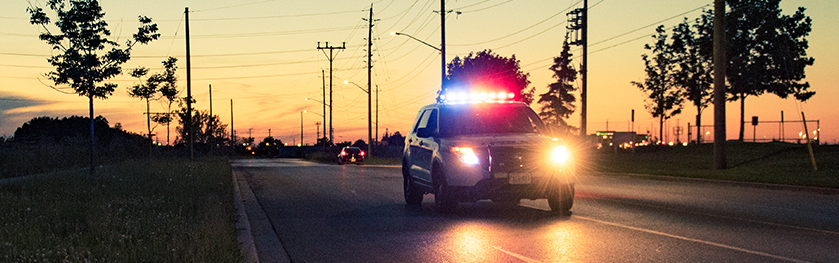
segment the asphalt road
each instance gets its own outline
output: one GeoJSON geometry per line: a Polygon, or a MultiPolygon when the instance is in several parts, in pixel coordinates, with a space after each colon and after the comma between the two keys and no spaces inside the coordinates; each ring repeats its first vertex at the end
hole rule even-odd
{"type": "Polygon", "coordinates": [[[252,223],[261,218],[271,226],[253,228],[259,257],[262,261],[295,262],[839,262],[839,195],[764,188],[702,181],[667,180],[615,175],[579,175],[575,203],[570,216],[551,215],[546,200],[524,200],[517,205],[488,202],[462,203],[457,211],[449,214],[438,213],[433,206],[433,195],[426,195],[421,206],[406,206],[402,194],[402,178],[398,166],[368,166],[320,164],[291,159],[233,160],[234,172],[254,194],[260,211],[247,211],[252,223]]]}

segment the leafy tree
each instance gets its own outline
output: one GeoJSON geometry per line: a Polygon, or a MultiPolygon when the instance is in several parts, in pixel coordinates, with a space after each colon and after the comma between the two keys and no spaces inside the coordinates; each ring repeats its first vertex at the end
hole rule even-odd
{"type": "Polygon", "coordinates": [[[405,137],[398,131],[397,131],[392,134],[388,136],[385,140],[389,146],[404,146],[405,144],[405,137]]]}
{"type": "Polygon", "coordinates": [[[278,152],[279,152],[279,148],[284,146],[282,141],[271,136],[263,138],[263,141],[258,144],[255,151],[256,154],[262,156],[266,156],[270,157],[277,156],[278,152]]]}
{"type": "MultiPolygon", "coordinates": [[[[193,111],[192,122],[194,132],[195,142],[199,143],[212,144],[221,143],[217,140],[223,140],[225,137],[225,133],[227,125],[221,123],[220,118],[216,115],[210,116],[208,110],[199,111],[193,111]]],[[[185,122],[187,119],[187,112],[186,107],[177,112],[179,118],[180,126],[175,129],[178,132],[182,142],[186,141],[185,136],[189,136],[184,128],[185,122]]],[[[250,142],[252,143],[253,139],[251,138],[250,142]]]]}
{"type": "Polygon", "coordinates": [[[577,90],[573,84],[577,77],[577,72],[571,64],[572,60],[570,51],[570,47],[566,36],[566,39],[563,44],[562,51],[559,57],[554,57],[554,64],[549,68],[553,73],[553,77],[557,81],[548,85],[548,91],[540,95],[538,102],[542,105],[539,115],[543,120],[557,132],[569,133],[576,128],[567,123],[566,119],[574,112],[575,108],[573,104],[576,100],[575,96],[571,93],[577,90]]]}
{"type": "Polygon", "coordinates": [[[121,73],[121,65],[129,60],[132,48],[137,44],[146,44],[158,38],[157,27],[149,17],[139,16],[140,25],[137,31],[125,44],[126,48],[120,48],[118,43],[107,38],[112,34],[107,28],[108,24],[104,19],[104,14],[97,0],[48,0],[46,6],[56,13],[57,18],[54,24],[55,34],[50,28],[51,19],[41,7],[30,7],[26,9],[30,14],[30,24],[41,26],[43,32],[38,36],[56,51],[56,54],[47,60],[56,68],[53,72],[46,73],[46,77],[51,80],[57,85],[68,85],[77,95],[87,97],[89,101],[90,121],[90,172],[93,176],[95,166],[94,153],[95,149],[93,107],[93,98],[105,99],[114,92],[116,84],[105,81],[121,73]]]}
{"type": "Polygon", "coordinates": [[[494,92],[498,88],[505,88],[507,92],[511,92],[516,94],[520,100],[528,104],[532,103],[535,89],[533,88],[527,89],[531,82],[528,80],[529,74],[521,71],[519,62],[513,54],[509,59],[493,53],[488,49],[475,53],[471,53],[464,58],[456,57],[447,66],[447,71],[446,82],[443,87],[447,90],[469,89],[471,87],[492,87],[494,92]]]}
{"type": "Polygon", "coordinates": [[[645,107],[654,117],[660,119],[659,139],[663,140],[663,133],[664,121],[680,113],[682,109],[682,104],[684,100],[683,90],[676,88],[672,77],[676,64],[674,63],[675,59],[671,49],[671,45],[667,43],[667,35],[663,25],[656,28],[657,35],[653,35],[654,45],[646,44],[644,48],[652,52],[652,57],[646,53],[642,55],[645,65],[646,79],[642,82],[637,82],[633,81],[632,84],[636,86],[646,93],[648,97],[645,107]]]}
{"type": "Polygon", "coordinates": [[[364,140],[360,139],[357,139],[352,145],[352,146],[357,147],[361,149],[369,149],[367,148],[367,144],[364,140]]]}
{"type": "MultiPolygon", "coordinates": [[[[697,143],[701,141],[701,119],[702,111],[709,106],[712,101],[712,87],[713,83],[712,66],[713,66],[712,59],[713,45],[704,45],[697,35],[686,18],[683,22],[673,28],[672,43],[670,47],[673,53],[673,59],[677,66],[673,73],[673,81],[674,85],[682,89],[686,99],[690,101],[697,110],[696,123],[697,133],[697,143]]],[[[692,27],[698,30],[709,29],[713,29],[706,26],[710,23],[705,16],[696,20],[696,24],[692,27]]]]}
{"type": "MultiPolygon", "coordinates": [[[[741,106],[739,139],[743,141],[745,128],[744,121],[745,99],[749,96],[759,96],[769,92],[781,98],[786,98],[791,95],[800,101],[806,101],[816,93],[808,90],[810,84],[804,80],[806,67],[814,64],[814,58],[807,56],[808,42],[806,38],[811,31],[811,19],[804,14],[805,8],[799,7],[793,15],[781,15],[780,0],[726,0],[729,10],[726,14],[726,31],[727,41],[726,54],[728,61],[726,76],[730,86],[728,90],[730,101],[740,101],[741,106]]],[[[702,15],[712,22],[713,11],[709,11],[702,15]]],[[[703,41],[711,41],[712,34],[702,34],[703,41]]],[[[712,23],[708,23],[708,27],[713,27],[712,23]]],[[[701,32],[713,32],[705,30],[701,32]]]]}

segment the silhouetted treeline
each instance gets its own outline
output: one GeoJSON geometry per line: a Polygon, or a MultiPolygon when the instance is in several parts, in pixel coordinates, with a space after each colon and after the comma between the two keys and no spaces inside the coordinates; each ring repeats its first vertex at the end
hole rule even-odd
{"type": "MultiPolygon", "coordinates": [[[[63,118],[37,117],[25,123],[15,131],[14,136],[0,143],[0,177],[12,177],[75,168],[85,167],[89,161],[90,119],[86,117],[72,116],[63,118]]],[[[97,160],[98,164],[106,164],[118,162],[131,158],[144,157],[148,156],[148,140],[142,136],[122,130],[119,124],[111,128],[106,118],[99,116],[94,119],[97,160]]]]}

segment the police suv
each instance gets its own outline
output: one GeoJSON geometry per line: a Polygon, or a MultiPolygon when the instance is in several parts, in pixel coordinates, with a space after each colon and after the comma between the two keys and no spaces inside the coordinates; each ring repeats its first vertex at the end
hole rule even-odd
{"type": "Polygon", "coordinates": [[[560,138],[552,137],[538,115],[527,105],[514,99],[514,93],[495,92],[472,94],[454,92],[450,94],[441,94],[437,102],[421,108],[406,139],[402,162],[404,197],[406,202],[413,205],[420,204],[425,193],[435,194],[435,205],[440,211],[447,212],[456,208],[459,202],[472,202],[488,198],[495,202],[517,202],[523,199],[547,199],[552,212],[567,214],[573,205],[574,193],[573,166],[569,149],[565,141],[560,138]]]}

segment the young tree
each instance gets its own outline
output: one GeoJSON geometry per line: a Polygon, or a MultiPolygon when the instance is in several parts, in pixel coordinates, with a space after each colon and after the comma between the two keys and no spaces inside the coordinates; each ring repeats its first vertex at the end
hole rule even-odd
{"type": "MultiPolygon", "coordinates": [[[[798,101],[806,101],[816,93],[808,90],[810,84],[804,80],[806,66],[812,66],[815,60],[805,54],[809,44],[806,38],[811,30],[811,19],[804,14],[805,8],[801,7],[792,15],[781,15],[780,0],[726,0],[729,10],[726,14],[726,31],[727,41],[726,54],[728,61],[726,77],[730,85],[728,92],[731,96],[729,100],[740,101],[741,107],[739,140],[744,140],[745,100],[747,96],[759,96],[769,92],[783,98],[793,95],[798,101]]],[[[712,40],[712,34],[702,34],[703,42],[712,40]]],[[[702,15],[712,22],[713,15],[711,10],[702,15]]],[[[708,27],[713,27],[712,23],[708,23],[708,27]]]]}
{"type": "Polygon", "coordinates": [[[654,118],[660,118],[659,140],[663,140],[664,130],[664,121],[680,113],[684,99],[683,90],[676,88],[672,77],[675,66],[673,53],[670,46],[667,42],[668,37],[663,25],[656,28],[657,35],[652,36],[654,43],[652,47],[650,44],[645,44],[645,49],[652,51],[652,58],[647,54],[642,55],[645,65],[645,71],[647,76],[644,82],[637,82],[633,81],[632,84],[638,87],[648,95],[647,105],[645,106],[650,112],[654,118]]]}
{"type": "Polygon", "coordinates": [[[177,77],[175,74],[177,67],[176,63],[177,59],[173,57],[169,57],[168,59],[162,62],[164,69],[163,73],[156,74],[149,78],[154,80],[158,86],[158,91],[160,94],[162,99],[165,99],[167,103],[167,109],[165,113],[161,114],[157,114],[151,117],[151,120],[157,123],[167,125],[167,144],[169,144],[169,137],[170,125],[175,115],[172,109],[172,104],[177,101],[179,92],[177,89],[177,77]]]}
{"type": "Polygon", "coordinates": [[[139,67],[132,70],[130,74],[133,77],[138,79],[140,83],[128,88],[128,96],[138,98],[145,100],[146,104],[147,129],[148,133],[147,134],[149,143],[153,142],[152,134],[152,129],[150,124],[151,120],[150,113],[150,100],[154,99],[154,98],[157,93],[157,83],[151,77],[143,84],[143,79],[148,73],[148,69],[144,67],[139,67]]]}
{"type": "Polygon", "coordinates": [[[535,88],[527,89],[531,82],[528,79],[530,73],[522,73],[519,62],[514,55],[508,58],[495,54],[490,50],[484,50],[477,53],[471,53],[462,59],[456,56],[447,66],[447,70],[446,83],[443,85],[445,90],[467,89],[479,86],[506,89],[506,92],[511,92],[516,94],[520,100],[528,104],[532,103],[535,88]]]}
{"type": "Polygon", "coordinates": [[[573,103],[576,99],[572,92],[578,90],[572,85],[577,77],[577,72],[571,64],[572,60],[570,51],[570,47],[567,38],[563,43],[562,51],[559,57],[554,57],[554,64],[549,68],[553,73],[553,77],[557,81],[548,85],[548,91],[540,95],[538,102],[542,106],[539,115],[555,132],[569,133],[576,128],[567,124],[566,120],[575,110],[573,103]]]}
{"type": "MultiPolygon", "coordinates": [[[[702,45],[702,44],[686,18],[683,22],[673,28],[672,43],[670,47],[673,53],[674,61],[677,66],[673,74],[673,81],[674,85],[682,89],[685,96],[695,106],[697,111],[696,122],[696,142],[699,143],[702,137],[701,130],[701,119],[702,111],[712,102],[712,86],[713,82],[712,67],[712,45],[702,45]]],[[[707,28],[708,20],[701,18],[696,20],[694,27],[699,30],[707,28]]]]}
{"type": "Polygon", "coordinates": [[[107,28],[108,24],[104,19],[104,14],[97,0],[48,0],[46,6],[56,13],[57,18],[54,24],[54,33],[49,26],[51,20],[41,7],[30,7],[26,9],[30,14],[30,24],[41,26],[43,31],[39,37],[54,49],[58,53],[47,60],[55,67],[55,71],[47,73],[46,77],[51,80],[57,85],[67,85],[77,94],[88,98],[90,117],[90,174],[94,175],[95,159],[95,152],[93,98],[105,99],[113,93],[118,84],[104,82],[121,73],[121,65],[130,59],[130,53],[135,44],[146,44],[158,38],[157,27],[150,18],[143,16],[139,17],[140,26],[132,38],[126,41],[125,48],[120,48],[118,43],[107,38],[112,34],[107,28]]]}

